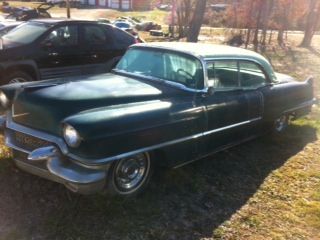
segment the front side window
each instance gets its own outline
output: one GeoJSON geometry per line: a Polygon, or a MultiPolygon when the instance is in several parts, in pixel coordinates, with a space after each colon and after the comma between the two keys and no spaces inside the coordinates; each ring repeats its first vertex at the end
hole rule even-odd
{"type": "Polygon", "coordinates": [[[50,26],[48,25],[43,24],[39,23],[31,22],[30,23],[26,23],[22,24],[11,31],[7,34],[2,37],[4,42],[6,43],[10,43],[11,45],[15,45],[15,46],[28,44],[33,42],[34,41],[43,34],[45,33],[50,26]]]}
{"type": "Polygon", "coordinates": [[[46,41],[45,39],[46,44],[49,44],[54,47],[69,47],[78,45],[78,27],[74,25],[70,26],[65,26],[59,27],[55,29],[47,36],[46,41]]]}
{"type": "Polygon", "coordinates": [[[219,90],[220,89],[225,90],[237,88],[240,86],[238,72],[238,65],[237,61],[231,60],[219,60],[217,61],[208,63],[207,66],[209,85],[219,90]]]}
{"type": "Polygon", "coordinates": [[[162,51],[150,49],[141,49],[133,48],[128,51],[120,61],[115,70],[119,70],[144,76],[148,76],[163,80],[169,81],[182,84],[189,88],[198,89],[202,89],[204,85],[203,69],[200,61],[196,58],[188,55],[176,53],[168,51],[162,51]]]}
{"type": "Polygon", "coordinates": [[[246,61],[240,61],[239,64],[240,73],[239,77],[240,77],[241,86],[244,88],[257,88],[263,86],[267,83],[267,79],[264,73],[260,67],[256,64],[252,62],[246,61]]]}

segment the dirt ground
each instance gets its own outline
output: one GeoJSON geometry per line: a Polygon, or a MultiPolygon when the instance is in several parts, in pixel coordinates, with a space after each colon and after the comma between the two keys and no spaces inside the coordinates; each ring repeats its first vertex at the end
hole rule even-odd
{"type": "MultiPolygon", "coordinates": [[[[135,240],[150,239],[180,240],[231,239],[320,239],[320,110],[318,106],[310,116],[292,123],[284,135],[267,135],[176,170],[162,170],[157,172],[148,190],[139,197],[129,199],[111,198],[105,195],[81,196],[70,192],[60,185],[20,171],[12,163],[8,150],[2,146],[0,152],[0,240],[81,239],[135,240]]],[[[288,73],[302,80],[311,73],[316,77],[315,85],[316,95],[320,98],[320,39],[316,36],[313,49],[302,49],[295,47],[302,37],[289,38],[291,46],[287,49],[270,48],[267,55],[277,71],[288,73]]],[[[81,10],[80,17],[107,11],[105,10],[81,10]]],[[[218,35],[216,39],[223,39],[223,35],[218,35]]]]}

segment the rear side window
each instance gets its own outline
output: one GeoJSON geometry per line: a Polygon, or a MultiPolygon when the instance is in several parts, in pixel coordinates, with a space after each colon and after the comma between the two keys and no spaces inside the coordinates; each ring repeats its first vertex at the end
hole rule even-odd
{"type": "Polygon", "coordinates": [[[239,65],[240,71],[240,78],[241,86],[244,88],[257,88],[263,86],[267,83],[267,79],[264,73],[260,67],[256,64],[252,62],[246,61],[240,61],[239,65]]]}
{"type": "Polygon", "coordinates": [[[113,28],[113,30],[115,41],[117,44],[118,45],[125,48],[135,43],[135,38],[133,36],[126,32],[122,30],[115,28],[113,28]]]}
{"type": "Polygon", "coordinates": [[[83,29],[84,33],[84,38],[85,44],[90,45],[103,45],[111,42],[111,40],[107,35],[107,30],[99,26],[95,25],[85,25],[83,29]]]}

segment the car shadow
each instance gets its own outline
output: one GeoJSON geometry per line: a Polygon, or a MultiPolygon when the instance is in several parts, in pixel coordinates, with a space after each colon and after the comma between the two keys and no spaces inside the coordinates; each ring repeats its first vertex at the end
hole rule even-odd
{"type": "MultiPolygon", "coordinates": [[[[256,192],[269,174],[280,167],[293,156],[302,150],[309,143],[317,140],[316,130],[309,126],[303,126],[291,125],[284,135],[267,135],[225,151],[221,152],[179,169],[162,171],[157,173],[149,188],[144,194],[134,198],[112,198],[106,195],[82,196],[69,192],[62,186],[22,172],[11,166],[5,171],[0,171],[0,213],[0,222],[5,222],[3,229],[7,226],[19,229],[18,236],[29,236],[35,239],[196,239],[212,237],[213,231],[242,207],[256,192]]],[[[0,230],[0,236],[6,234],[0,230]]]]}

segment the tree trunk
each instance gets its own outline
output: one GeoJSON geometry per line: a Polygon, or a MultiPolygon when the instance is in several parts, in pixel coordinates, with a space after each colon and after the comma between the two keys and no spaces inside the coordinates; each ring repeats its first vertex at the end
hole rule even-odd
{"type": "Polygon", "coordinates": [[[278,38],[277,36],[278,45],[282,47],[283,47],[284,44],[283,39],[284,32],[283,29],[280,29],[278,32],[278,38]]]}
{"type": "Polygon", "coordinates": [[[250,5],[248,14],[247,19],[247,24],[246,22],[247,28],[247,33],[245,45],[245,48],[248,48],[249,42],[250,44],[251,34],[251,18],[253,10],[254,2],[252,1],[250,1],[250,5]]]}
{"type": "Polygon", "coordinates": [[[261,41],[260,41],[262,48],[263,52],[265,49],[266,43],[266,39],[268,23],[269,10],[268,7],[268,2],[263,2],[262,5],[262,18],[261,16],[262,21],[261,26],[262,24],[262,30],[261,41]]]}
{"type": "Polygon", "coordinates": [[[251,35],[251,31],[250,27],[247,31],[246,41],[245,44],[245,48],[248,48],[249,42],[250,44],[251,35]]]}
{"type": "Polygon", "coordinates": [[[273,34],[273,30],[271,28],[268,42],[269,46],[270,45],[272,41],[273,34]]]}
{"type": "Polygon", "coordinates": [[[258,15],[256,21],[256,28],[255,30],[253,42],[254,46],[254,51],[258,51],[259,39],[258,41],[259,35],[259,31],[261,27],[261,23],[262,9],[263,4],[262,1],[259,1],[258,4],[258,15]]]}
{"type": "Polygon", "coordinates": [[[319,11],[318,13],[320,6],[319,4],[317,11],[316,9],[316,5],[318,0],[310,0],[308,16],[307,15],[307,20],[305,28],[304,37],[300,45],[300,47],[310,47],[315,30],[316,26],[318,25],[317,21],[319,21],[319,17],[318,16],[316,16],[320,14],[319,11]]]}
{"type": "Polygon", "coordinates": [[[177,10],[177,15],[178,31],[178,38],[183,38],[184,36],[183,37],[184,33],[183,35],[184,31],[184,25],[183,18],[182,14],[184,14],[179,10],[177,10]]]}
{"type": "Polygon", "coordinates": [[[197,42],[203,20],[204,15],[206,8],[206,0],[198,0],[196,4],[196,6],[192,21],[191,20],[190,27],[188,32],[187,41],[190,42],[197,42]]]}

